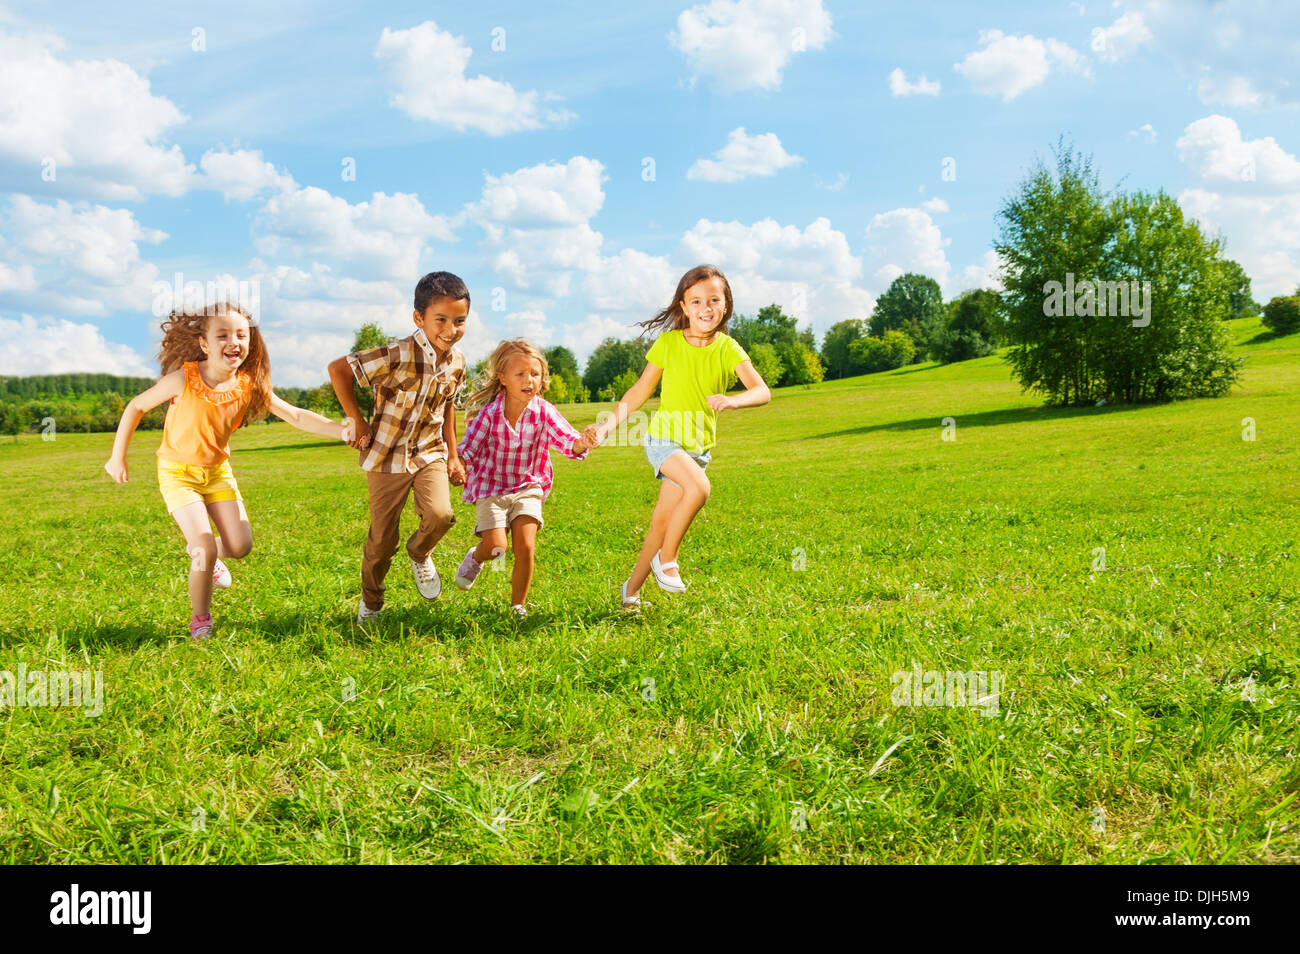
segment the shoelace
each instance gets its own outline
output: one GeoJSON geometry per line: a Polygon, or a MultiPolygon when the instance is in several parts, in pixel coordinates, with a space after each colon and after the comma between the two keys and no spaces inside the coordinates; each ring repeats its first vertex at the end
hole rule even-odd
{"type": "Polygon", "coordinates": [[[419,582],[429,582],[433,580],[434,576],[433,567],[427,563],[415,564],[415,573],[416,577],[419,582]]]}

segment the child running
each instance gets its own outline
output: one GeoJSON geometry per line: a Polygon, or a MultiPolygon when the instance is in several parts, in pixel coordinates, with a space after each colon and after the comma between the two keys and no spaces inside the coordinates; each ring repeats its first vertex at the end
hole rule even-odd
{"type": "Polygon", "coordinates": [[[133,398],[125,407],[105,470],[118,483],[128,482],[127,452],[130,440],[143,415],[165,401],[170,401],[156,463],[159,485],[167,507],[183,533],[190,558],[189,590],[192,612],[189,635],[197,641],[212,635],[211,598],[213,587],[224,589],[231,585],[231,576],[222,559],[241,559],[252,550],[252,536],[248,515],[230,465],[229,435],[243,424],[260,419],[268,411],[302,431],[350,442],[351,424],[338,424],[315,413],[289,405],[271,391],[269,359],[255,319],[235,303],[225,302],[196,311],[173,311],[162,325],[163,337],[160,353],[162,376],[155,385],[133,398]],[[214,539],[211,523],[219,533],[214,539]]]}
{"type": "Polygon", "coordinates": [[[485,563],[504,555],[508,530],[512,538],[515,561],[512,579],[511,609],[519,618],[526,615],[526,600],[533,574],[536,535],[543,525],[542,505],[553,485],[553,469],[548,452],[553,447],[571,459],[582,460],[595,444],[595,424],[581,436],[543,395],[549,385],[548,364],[543,354],[525,339],[502,341],[489,358],[484,386],[470,397],[469,405],[483,407],[468,424],[458,452],[467,469],[463,502],[476,504],[478,545],[469,549],[454,578],[461,589],[470,589],[485,563]]]}
{"type": "Polygon", "coordinates": [[[681,544],[690,524],[709,498],[711,486],[705,473],[715,441],[717,412],[732,409],[759,406],[770,402],[770,391],[739,344],[725,333],[734,308],[731,289],[723,273],[714,266],[700,264],[680,279],[671,304],[640,325],[650,332],[661,332],[648,352],[644,372],[618,403],[615,413],[596,426],[597,445],[651,397],[662,375],[661,404],[650,420],[644,449],[656,476],[663,483],[638,560],[620,591],[624,610],[639,610],[641,586],[652,572],[660,589],[678,594],[686,590],[677,561],[681,544]],[[724,393],[738,377],[747,390],[732,397],[724,393]]]}

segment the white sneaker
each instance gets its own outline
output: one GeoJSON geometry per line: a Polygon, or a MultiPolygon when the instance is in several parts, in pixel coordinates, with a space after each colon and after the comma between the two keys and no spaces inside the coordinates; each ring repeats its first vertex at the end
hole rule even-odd
{"type": "Polygon", "coordinates": [[[510,609],[514,615],[521,618],[526,617],[527,611],[524,605],[520,604],[513,604],[510,609]]]}
{"type": "Polygon", "coordinates": [[[232,577],[226,565],[219,559],[214,562],[213,575],[213,584],[215,589],[226,589],[230,587],[232,583],[232,577]]]}
{"type": "Polygon", "coordinates": [[[651,568],[657,584],[664,591],[674,593],[683,593],[686,589],[686,583],[679,577],[670,577],[663,571],[676,568],[681,574],[677,561],[671,561],[667,563],[660,563],[658,552],[652,557],[651,568]]]}
{"type": "Polygon", "coordinates": [[[360,601],[357,616],[357,622],[362,623],[379,618],[381,614],[381,610],[370,610],[363,597],[360,601]]]}
{"type": "Polygon", "coordinates": [[[411,565],[416,584],[421,596],[430,601],[435,600],[440,596],[442,586],[440,578],[430,555],[423,563],[418,563],[412,560],[411,565]]]}

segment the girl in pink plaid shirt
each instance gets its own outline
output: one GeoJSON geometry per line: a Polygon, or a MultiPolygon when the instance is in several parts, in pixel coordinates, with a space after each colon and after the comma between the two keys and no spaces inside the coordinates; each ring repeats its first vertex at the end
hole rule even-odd
{"type": "Polygon", "coordinates": [[[455,576],[458,587],[469,590],[485,563],[504,555],[507,530],[512,538],[515,561],[512,579],[512,611],[520,617],[526,615],[525,603],[533,574],[536,536],[543,524],[542,504],[552,488],[553,470],[548,453],[553,447],[575,461],[583,459],[594,444],[594,424],[581,436],[543,395],[549,385],[547,360],[535,346],[521,338],[501,342],[488,360],[487,383],[470,398],[470,405],[483,408],[469,421],[458,450],[467,471],[463,501],[476,504],[477,516],[475,531],[481,541],[468,551],[455,576]]]}

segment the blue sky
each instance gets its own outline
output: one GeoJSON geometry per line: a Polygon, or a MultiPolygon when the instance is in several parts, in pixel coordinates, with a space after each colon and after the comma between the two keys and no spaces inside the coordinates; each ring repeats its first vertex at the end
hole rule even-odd
{"type": "Polygon", "coordinates": [[[155,374],[157,282],[232,279],[254,289],[278,385],[315,385],[364,320],[406,333],[413,285],[424,271],[447,268],[464,276],[475,299],[463,350],[476,359],[504,335],[569,346],[580,355],[666,304],[683,270],[706,259],[727,271],[742,312],[776,300],[819,333],[841,318],[864,317],[893,276],[905,270],[932,274],[949,294],[996,282],[996,213],[1006,195],[1062,135],[1093,157],[1107,187],[1166,189],[1246,266],[1261,301],[1300,285],[1300,84],[1292,77],[1300,48],[1300,15],[1281,3],[858,4],[810,0],[714,0],[701,4],[566,4],[560,13],[521,4],[393,4],[380,10],[341,4],[222,4],[181,11],[146,5],[0,3],[0,374],[79,370],[155,374]]]}

